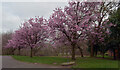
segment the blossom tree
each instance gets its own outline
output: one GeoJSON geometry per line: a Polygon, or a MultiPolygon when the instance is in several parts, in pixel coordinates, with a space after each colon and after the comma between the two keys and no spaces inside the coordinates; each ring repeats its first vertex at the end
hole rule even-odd
{"type": "Polygon", "coordinates": [[[110,14],[117,8],[115,8],[118,4],[119,3],[111,2],[101,2],[101,4],[100,4],[98,9],[93,11],[94,13],[95,11],[94,15],[96,16],[96,19],[93,19],[96,21],[90,20],[93,21],[94,24],[91,26],[94,26],[90,28],[92,29],[87,32],[88,34],[87,33],[88,37],[88,40],[90,40],[91,48],[91,57],[95,56],[94,55],[93,50],[93,45],[97,44],[98,43],[102,43],[103,44],[104,43],[105,45],[105,37],[109,36],[110,32],[109,28],[112,26],[116,26],[112,23],[108,24],[109,22],[109,18],[108,20],[109,14],[110,14]]]}
{"type": "Polygon", "coordinates": [[[41,46],[39,45],[42,44],[48,39],[46,39],[48,36],[49,35],[47,31],[49,31],[46,29],[48,29],[46,21],[43,17],[39,18],[39,17],[34,18],[36,19],[31,18],[22,25],[20,29],[16,31],[14,35],[12,40],[9,42],[13,42],[9,44],[13,44],[13,45],[18,47],[19,49],[23,46],[26,47],[30,47],[31,51],[31,55],[30,55],[32,58],[32,54],[33,48],[41,46]]]}
{"type": "Polygon", "coordinates": [[[18,55],[20,55],[20,51],[21,49],[27,47],[23,45],[27,43],[23,42],[25,41],[23,40],[19,37],[20,35],[19,34],[19,30],[18,30],[16,31],[15,32],[12,37],[12,40],[14,43],[15,48],[17,48],[19,52],[18,55]]]}
{"type": "Polygon", "coordinates": [[[108,37],[109,37],[110,33],[111,33],[109,29],[111,26],[115,26],[111,23],[112,24],[106,24],[110,22],[107,21],[107,22],[103,24],[98,28],[96,26],[94,27],[89,31],[87,33],[88,36],[87,39],[88,40],[90,45],[89,45],[91,48],[91,56],[94,56],[94,52],[96,52],[95,55],[96,56],[97,55],[97,51],[96,51],[93,52],[94,49],[92,48],[97,48],[98,46],[94,46],[99,44],[100,47],[100,43],[102,46],[99,48],[104,48],[100,50],[104,52],[102,52],[104,56],[104,54],[106,49],[104,49],[108,47],[105,47],[106,43],[105,38],[108,37]]]}
{"type": "Polygon", "coordinates": [[[25,46],[29,46],[31,49],[31,55],[30,55],[32,58],[32,52],[33,48],[40,46],[40,44],[42,44],[46,41],[48,36],[49,36],[48,32],[48,28],[46,19],[42,18],[44,17],[39,18],[38,16],[38,18],[36,17],[35,19],[31,18],[26,22],[25,22],[21,28],[20,32],[19,33],[21,34],[19,34],[22,40],[26,43],[25,46]]]}
{"type": "Polygon", "coordinates": [[[8,42],[6,46],[5,47],[5,48],[10,49],[10,50],[14,56],[14,50],[15,52],[16,48],[14,40],[8,40],[8,42]]]}
{"type": "Polygon", "coordinates": [[[24,48],[24,44],[25,44],[23,40],[21,40],[19,36],[21,36],[19,34],[19,30],[16,30],[18,31],[14,31],[16,32],[12,34],[12,39],[10,40],[8,40],[8,42],[6,46],[4,47],[7,48],[13,48],[13,52],[16,48],[17,49],[19,50],[19,56],[20,54],[20,49],[23,48],[24,48]]]}
{"type": "Polygon", "coordinates": [[[94,12],[91,11],[95,10],[98,10],[98,8],[101,3],[97,2],[81,2],[71,1],[73,2],[69,2],[69,6],[66,6],[63,11],[61,8],[57,8],[55,9],[53,14],[51,16],[49,20],[49,26],[54,30],[50,32],[52,32],[57,36],[52,36],[60,42],[69,44],[70,46],[71,44],[72,54],[72,59],[75,60],[75,48],[79,48],[78,47],[80,48],[77,43],[82,40],[85,39],[86,39],[87,35],[86,31],[87,33],[90,29],[91,30],[92,25],[94,24],[93,21],[94,21],[98,18],[96,18],[96,13],[94,16],[94,12]],[[92,18],[92,22],[91,20],[92,18]]]}

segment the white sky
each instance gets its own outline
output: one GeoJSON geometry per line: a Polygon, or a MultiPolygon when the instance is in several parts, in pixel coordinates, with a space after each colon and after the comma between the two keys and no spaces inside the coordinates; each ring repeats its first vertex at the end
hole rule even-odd
{"type": "MultiPolygon", "coordinates": [[[[4,0],[0,6],[2,9],[1,9],[2,11],[0,13],[2,13],[2,18],[1,16],[2,20],[1,19],[0,22],[2,21],[2,24],[1,23],[0,26],[2,25],[2,28],[1,26],[0,28],[0,32],[14,31],[18,29],[22,22],[26,20],[31,17],[40,16],[42,16],[48,19],[51,14],[52,14],[53,10],[57,7],[62,7],[62,8],[67,5],[68,5],[68,4],[67,0],[66,2],[61,2],[63,1],[58,0],[58,2],[57,2],[53,0],[50,2],[50,0],[49,1],[45,0],[43,0],[47,2],[36,2],[37,0],[32,1],[34,2],[28,2],[28,0],[27,1],[23,0],[26,2],[14,2],[14,1],[14,0],[13,1],[13,2],[8,2],[7,0],[4,0]]],[[[16,0],[16,1],[20,1],[21,0],[16,0]]]]}
{"type": "MultiPolygon", "coordinates": [[[[53,11],[56,7],[62,7],[62,8],[67,5],[68,5],[68,2],[72,0],[1,0],[0,5],[0,33],[2,32],[13,31],[17,30],[23,21],[27,20],[28,18],[38,16],[42,16],[46,18],[50,18],[49,17],[53,11]]],[[[95,0],[91,0],[89,1],[93,1],[95,0]]],[[[119,0],[115,0],[113,1],[117,1],[119,0]]],[[[102,0],[97,0],[100,1],[102,0]]],[[[107,0],[110,1],[112,0],[107,0]]]]}

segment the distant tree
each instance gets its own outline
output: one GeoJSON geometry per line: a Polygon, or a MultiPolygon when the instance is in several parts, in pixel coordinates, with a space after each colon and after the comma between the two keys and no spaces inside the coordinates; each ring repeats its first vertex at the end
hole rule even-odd
{"type": "Polygon", "coordinates": [[[30,47],[31,51],[30,53],[30,57],[34,56],[32,55],[33,53],[33,48],[38,47],[46,41],[47,39],[46,38],[50,35],[48,33],[50,32],[47,32],[49,28],[48,28],[46,20],[42,17],[41,18],[37,17],[35,19],[31,18],[23,24],[19,30],[15,31],[15,33],[13,37],[12,36],[12,40],[10,40],[10,45],[8,42],[8,46],[11,45],[9,46],[14,45],[16,47],[20,48],[19,49],[23,47],[23,46],[26,47],[30,47]]]}
{"type": "Polygon", "coordinates": [[[14,50],[15,52],[16,48],[15,44],[13,40],[8,40],[8,42],[6,46],[5,45],[5,49],[8,49],[10,51],[9,54],[14,55],[14,50]]]}
{"type": "Polygon", "coordinates": [[[6,32],[2,33],[2,45],[3,49],[4,47],[8,42],[8,39],[9,41],[12,37],[12,32],[10,31],[8,32],[6,32]]]}
{"type": "Polygon", "coordinates": [[[101,4],[100,4],[98,9],[93,11],[97,13],[94,13],[99,15],[95,17],[97,17],[97,20],[93,23],[97,23],[94,25],[94,27],[93,31],[89,32],[87,33],[89,33],[88,36],[89,36],[88,39],[91,44],[89,44],[91,48],[91,57],[95,56],[94,55],[94,45],[96,45],[100,43],[103,44],[105,44],[105,39],[108,35],[109,37],[110,32],[109,27],[114,26],[114,24],[110,23],[111,24],[106,24],[109,23],[109,17],[108,19],[109,14],[113,13],[114,10],[116,10],[116,8],[118,5],[118,3],[112,2],[101,2],[101,4]]]}
{"type": "Polygon", "coordinates": [[[119,50],[118,51],[118,55],[120,59],[120,50],[119,52],[120,48],[120,7],[117,7],[119,8],[115,11],[113,12],[115,13],[111,14],[109,20],[110,18],[111,23],[112,23],[116,26],[112,26],[111,29],[110,27],[111,33],[109,40],[110,38],[109,43],[110,45],[111,43],[111,48],[113,49],[114,55],[114,59],[116,59],[115,53],[115,49],[119,50]],[[113,45],[114,45],[114,46],[113,47],[113,45]]]}
{"type": "Polygon", "coordinates": [[[5,47],[8,42],[8,39],[9,41],[12,37],[12,32],[10,31],[6,32],[1,33],[1,44],[2,54],[6,54],[12,52],[10,50],[5,48],[5,47]]]}

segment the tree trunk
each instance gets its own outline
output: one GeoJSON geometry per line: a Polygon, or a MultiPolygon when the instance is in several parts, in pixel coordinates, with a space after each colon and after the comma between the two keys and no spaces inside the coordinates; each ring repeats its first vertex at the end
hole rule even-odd
{"type": "Polygon", "coordinates": [[[32,57],[33,48],[31,46],[31,51],[30,56],[32,59],[33,55],[32,57]]]}
{"type": "Polygon", "coordinates": [[[110,55],[112,58],[112,51],[110,51],[111,55],[110,55]]]}
{"type": "Polygon", "coordinates": [[[104,53],[102,53],[102,58],[104,58],[104,53]]]}
{"type": "Polygon", "coordinates": [[[80,47],[78,47],[80,51],[81,55],[81,57],[84,57],[82,50],[80,47]]]}
{"type": "Polygon", "coordinates": [[[120,60],[120,46],[118,49],[118,60],[120,60]]]}
{"type": "Polygon", "coordinates": [[[97,51],[95,51],[95,57],[97,57],[97,51]]]}
{"type": "Polygon", "coordinates": [[[93,45],[91,45],[91,50],[90,57],[93,57],[94,56],[93,45]]]}
{"type": "Polygon", "coordinates": [[[18,49],[18,55],[20,55],[20,46],[18,49]]]}
{"type": "Polygon", "coordinates": [[[72,45],[72,60],[75,60],[75,45],[72,45]]]}
{"type": "Polygon", "coordinates": [[[14,53],[15,49],[12,49],[12,55],[14,55],[14,53]]]}
{"type": "Polygon", "coordinates": [[[114,48],[113,53],[114,60],[116,60],[116,55],[115,50],[114,48]]]}
{"type": "Polygon", "coordinates": [[[12,50],[12,55],[14,55],[14,50],[12,50]]]}

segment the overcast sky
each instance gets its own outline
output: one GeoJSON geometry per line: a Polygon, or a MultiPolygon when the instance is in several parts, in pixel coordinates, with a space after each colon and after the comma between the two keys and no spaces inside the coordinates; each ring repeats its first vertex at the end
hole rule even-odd
{"type": "Polygon", "coordinates": [[[38,16],[42,16],[48,19],[51,14],[56,7],[62,7],[62,8],[68,4],[67,2],[2,2],[2,32],[13,31],[17,30],[23,21],[27,20],[28,18],[38,16]]]}
{"type": "MultiPolygon", "coordinates": [[[[67,5],[68,5],[68,2],[72,0],[1,0],[0,5],[0,33],[2,32],[13,31],[17,30],[23,21],[27,20],[28,18],[38,16],[42,16],[46,18],[50,18],[49,17],[55,8],[59,7],[63,7],[62,8],[67,5]]],[[[93,1],[95,0],[91,0],[89,1],[93,1]]],[[[100,1],[102,0],[97,0],[100,1]]]]}

